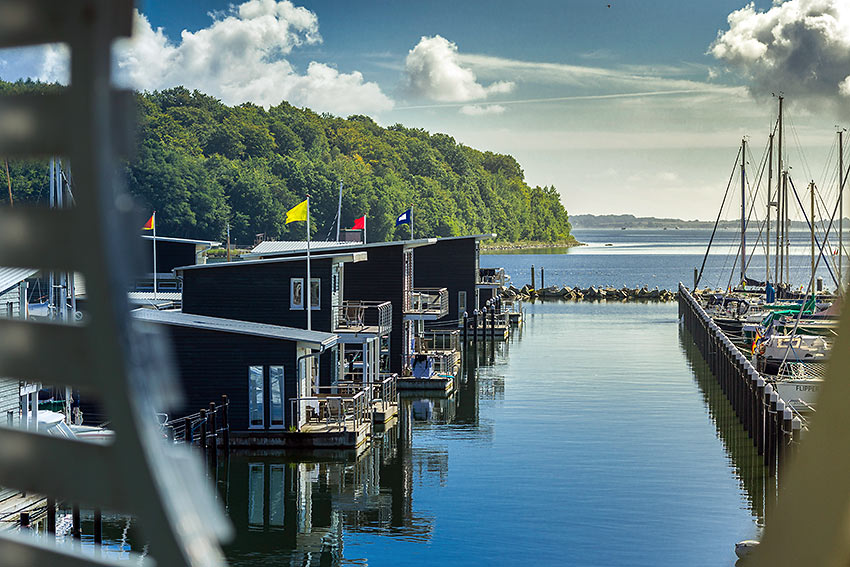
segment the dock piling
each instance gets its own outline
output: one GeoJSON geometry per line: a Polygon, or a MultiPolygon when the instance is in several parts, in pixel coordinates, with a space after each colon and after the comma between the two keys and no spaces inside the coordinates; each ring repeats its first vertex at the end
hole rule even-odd
{"type": "Polygon", "coordinates": [[[204,460],[206,463],[207,455],[207,438],[208,434],[207,429],[208,422],[205,409],[201,409],[199,413],[200,413],[200,446],[204,460]]]}
{"type": "Polygon", "coordinates": [[[536,289],[535,284],[535,268],[533,264],[531,266],[531,287],[532,289],[536,289]]]}
{"type": "Polygon", "coordinates": [[[48,498],[46,504],[47,533],[55,536],[56,530],[56,500],[53,498],[48,498]]]}
{"type": "Polygon", "coordinates": [[[210,455],[211,459],[211,467],[215,470],[217,467],[217,457],[218,447],[217,412],[215,402],[210,402],[208,414],[211,447],[210,455]]]}
{"type": "Polygon", "coordinates": [[[227,395],[222,395],[222,424],[224,437],[223,442],[226,455],[229,454],[230,440],[229,413],[229,399],[227,395]]]}
{"type": "Polygon", "coordinates": [[[71,534],[73,539],[80,540],[81,538],[81,523],[80,508],[78,504],[74,504],[72,507],[72,525],[71,534]]]}
{"type": "Polygon", "coordinates": [[[102,536],[102,511],[99,509],[94,509],[94,542],[96,549],[102,546],[103,539],[102,536]]]}

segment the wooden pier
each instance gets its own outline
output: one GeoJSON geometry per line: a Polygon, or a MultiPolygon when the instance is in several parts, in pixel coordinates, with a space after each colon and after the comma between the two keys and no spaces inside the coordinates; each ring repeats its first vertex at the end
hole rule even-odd
{"type": "Polygon", "coordinates": [[[691,335],[697,347],[733,408],[741,424],[762,457],[771,477],[776,476],[786,458],[796,450],[802,431],[802,422],[757,371],[746,356],[736,347],[693,297],[684,285],[679,283],[678,308],[680,321],[691,335]]]}

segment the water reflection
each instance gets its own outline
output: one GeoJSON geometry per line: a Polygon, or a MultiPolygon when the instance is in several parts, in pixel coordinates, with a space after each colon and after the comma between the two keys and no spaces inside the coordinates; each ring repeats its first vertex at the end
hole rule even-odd
{"type": "Polygon", "coordinates": [[[679,341],[703,398],[706,410],[716,428],[718,437],[722,442],[736,477],[744,489],[749,509],[753,515],[759,528],[764,526],[765,519],[777,494],[776,477],[770,477],[767,470],[750,437],[741,424],[731,405],[701,355],[688,331],[680,326],[679,333],[679,341]]]}
{"type": "Polygon", "coordinates": [[[420,504],[414,508],[414,492],[417,487],[444,487],[449,480],[449,445],[437,442],[415,447],[416,431],[422,429],[444,430],[453,437],[466,433],[484,442],[491,442],[493,434],[492,424],[480,424],[479,400],[505,400],[505,377],[497,374],[479,378],[481,367],[504,362],[509,343],[492,345],[482,341],[468,352],[454,392],[449,396],[405,395],[401,400],[398,419],[376,435],[368,447],[358,455],[353,452],[333,451],[321,454],[291,453],[272,455],[233,455],[222,463],[217,472],[221,496],[236,530],[236,538],[226,551],[231,564],[241,566],[266,564],[321,565],[366,564],[368,559],[345,554],[345,541],[360,534],[378,534],[403,541],[426,543],[432,540],[436,517],[420,504]]]}

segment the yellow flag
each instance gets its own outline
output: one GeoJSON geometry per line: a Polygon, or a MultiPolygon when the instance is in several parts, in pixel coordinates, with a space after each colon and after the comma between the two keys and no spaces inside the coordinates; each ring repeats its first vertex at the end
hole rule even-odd
{"type": "Polygon", "coordinates": [[[307,205],[309,201],[305,200],[300,203],[291,209],[287,211],[285,224],[296,221],[307,221],[307,205]]]}

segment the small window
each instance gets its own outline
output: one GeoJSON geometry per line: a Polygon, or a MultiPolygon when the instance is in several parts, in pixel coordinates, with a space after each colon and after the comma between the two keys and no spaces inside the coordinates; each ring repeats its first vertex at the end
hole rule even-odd
{"type": "Polygon", "coordinates": [[[290,283],[290,309],[295,310],[300,309],[304,309],[304,297],[303,292],[304,278],[291,278],[290,283]]]}
{"type": "Polygon", "coordinates": [[[262,366],[250,366],[248,379],[249,428],[256,429],[261,429],[265,426],[264,419],[264,379],[262,366]]]}
{"type": "Polygon", "coordinates": [[[320,279],[318,278],[311,278],[311,291],[310,302],[311,310],[318,310],[321,308],[320,279]]]}
{"type": "Polygon", "coordinates": [[[458,291],[458,316],[461,317],[465,311],[467,311],[467,291],[458,291]]]}

